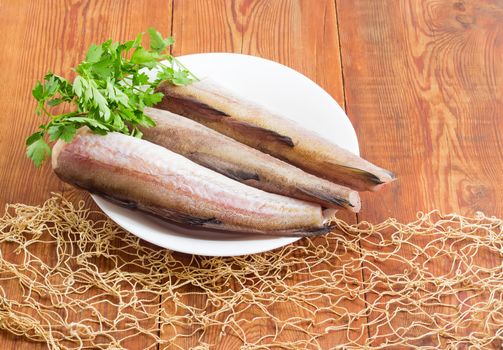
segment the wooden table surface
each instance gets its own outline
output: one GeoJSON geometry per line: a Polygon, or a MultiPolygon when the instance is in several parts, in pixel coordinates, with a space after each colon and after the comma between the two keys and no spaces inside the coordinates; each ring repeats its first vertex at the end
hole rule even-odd
{"type": "MultiPolygon", "coordinates": [[[[71,190],[53,175],[48,163],[40,170],[35,169],[25,155],[24,139],[41,122],[34,114],[35,102],[31,95],[33,84],[49,70],[65,76],[81,60],[90,44],[112,38],[116,40],[129,39],[151,26],[176,38],[173,54],[180,55],[201,52],[234,52],[259,56],[282,63],[306,75],[325,89],[344,107],[358,134],[362,156],[397,173],[400,180],[380,194],[363,194],[363,209],[359,215],[345,217],[349,221],[365,220],[377,222],[391,216],[404,220],[414,219],[417,210],[427,211],[432,209],[469,214],[480,211],[503,218],[503,0],[159,0],[0,0],[0,22],[3,26],[0,44],[0,204],[19,202],[38,205],[49,197],[51,191],[63,191],[77,198],[87,198],[87,194],[71,190]]],[[[46,345],[25,343],[10,335],[0,333],[1,349],[43,349],[46,345]]],[[[142,349],[141,339],[130,343],[131,349],[142,349]]],[[[228,344],[219,348],[234,349],[238,344],[228,344]]],[[[327,348],[338,343],[335,335],[327,348]]]]}

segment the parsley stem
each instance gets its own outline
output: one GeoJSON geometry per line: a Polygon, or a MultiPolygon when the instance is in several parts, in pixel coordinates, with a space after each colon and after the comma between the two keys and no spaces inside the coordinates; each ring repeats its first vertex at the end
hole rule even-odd
{"type": "Polygon", "coordinates": [[[45,104],[43,105],[41,106],[43,107],[41,107],[43,111],[48,117],[53,118],[54,118],[54,114],[53,116],[46,108],[45,104]]]}
{"type": "Polygon", "coordinates": [[[187,71],[189,75],[193,77],[196,81],[199,81],[200,79],[183,65],[176,57],[172,56],[172,60],[177,64],[179,68],[183,68],[181,69],[187,71]]]}
{"type": "Polygon", "coordinates": [[[32,92],[38,103],[36,114],[43,114],[49,121],[39,127],[39,130],[27,139],[27,154],[38,167],[50,155],[50,148],[44,137],[49,134],[49,141],[53,142],[62,139],[66,142],[70,142],[80,126],[87,125],[94,132],[101,134],[114,131],[138,137],[143,136],[136,126],[140,125],[155,126],[154,121],[144,114],[144,106],[153,106],[161,100],[162,94],[156,91],[157,84],[163,79],[179,85],[185,85],[199,79],[168,52],[168,48],[175,41],[171,38],[163,38],[161,34],[151,27],[148,31],[151,46],[147,48],[142,46],[142,32],[135,39],[121,43],[108,40],[98,45],[91,45],[84,60],[73,70],[78,75],[71,81],[51,73],[46,74],[43,83],[38,81],[32,92]],[[66,113],[54,114],[54,107],[66,101],[74,109],[66,113]],[[162,72],[158,79],[149,80],[144,71],[158,66],[162,72]],[[159,63],[166,58],[167,64],[159,63]]]}
{"type": "Polygon", "coordinates": [[[57,122],[66,117],[75,117],[84,116],[90,114],[87,112],[83,112],[75,113],[77,112],[72,112],[70,113],[66,113],[52,116],[52,122],[57,122]]]}
{"type": "Polygon", "coordinates": [[[128,80],[125,79],[121,80],[122,82],[130,87],[135,90],[141,92],[145,92],[140,88],[138,87],[133,85],[133,84],[128,83],[128,81],[132,81],[130,79],[128,80]]]}

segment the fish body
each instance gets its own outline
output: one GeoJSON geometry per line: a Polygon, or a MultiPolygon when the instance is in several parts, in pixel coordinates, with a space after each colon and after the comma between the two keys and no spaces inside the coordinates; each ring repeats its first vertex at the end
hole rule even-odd
{"type": "Polygon", "coordinates": [[[348,209],[354,212],[358,212],[361,206],[359,196],[357,192],[307,173],[298,168],[219,133],[199,123],[167,111],[151,108],[146,108],[145,113],[156,122],[156,127],[142,128],[143,138],[181,155],[197,163],[238,181],[265,191],[279,194],[299,199],[318,203],[327,208],[348,209]]]}
{"type": "Polygon", "coordinates": [[[101,194],[124,206],[138,209],[177,223],[195,227],[285,236],[307,236],[329,232],[330,228],[328,223],[331,214],[323,211],[320,205],[265,192],[238,182],[197,164],[178,154],[147,141],[117,133],[109,133],[103,136],[94,134],[87,128],[81,128],[71,143],[58,140],[53,149],[52,162],[53,170],[62,180],[95,193],[101,194]]]}
{"type": "Polygon", "coordinates": [[[360,191],[369,190],[376,190],[383,185],[394,180],[396,176],[389,171],[381,168],[342,148],[333,142],[311,131],[306,129],[289,119],[274,113],[259,105],[236,95],[208,79],[204,79],[185,86],[175,86],[167,82],[162,82],[157,89],[164,93],[164,99],[155,107],[168,110],[191,119],[247,145],[297,166],[307,172],[334,182],[360,191]]]}

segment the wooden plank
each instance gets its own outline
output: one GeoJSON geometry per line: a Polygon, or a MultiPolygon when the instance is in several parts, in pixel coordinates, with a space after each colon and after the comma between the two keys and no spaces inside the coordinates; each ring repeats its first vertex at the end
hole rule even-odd
{"type": "MultiPolygon", "coordinates": [[[[343,91],[336,12],[334,2],[330,0],[313,2],[309,0],[297,1],[262,1],[245,1],[240,8],[242,13],[242,24],[244,31],[242,53],[254,55],[276,61],[292,68],[307,76],[326,90],[338,101],[340,105],[344,107],[343,91]]],[[[346,330],[332,332],[318,339],[319,348],[332,348],[339,344],[347,342],[347,335],[346,330]]],[[[309,316],[291,303],[285,303],[274,307],[274,314],[284,317],[288,315],[296,315],[309,316]]],[[[361,300],[353,300],[339,303],[333,307],[342,307],[357,313],[363,306],[361,300]]],[[[286,332],[279,340],[292,342],[301,338],[300,334],[286,332]]],[[[355,215],[341,212],[337,215],[349,222],[355,222],[355,215]]],[[[345,319],[329,324],[334,327],[344,325],[345,319]]],[[[275,326],[273,322],[268,322],[269,331],[275,326]]],[[[343,257],[348,260],[354,257],[348,254],[343,257]]],[[[320,307],[327,306],[320,303],[315,303],[320,307]]],[[[258,329],[258,337],[264,335],[258,329]]],[[[320,268],[333,268],[329,266],[320,266],[320,268]]],[[[358,280],[363,276],[352,276],[358,280]]],[[[351,326],[358,326],[357,321],[351,326]]],[[[352,337],[357,333],[350,332],[352,337]]],[[[315,321],[321,320],[319,315],[315,321]]],[[[340,265],[348,262],[343,260],[340,265]]],[[[363,337],[359,341],[366,341],[363,337]]],[[[291,281],[295,283],[301,281],[291,281]]]]}
{"type": "Polygon", "coordinates": [[[329,0],[322,0],[314,2],[309,0],[283,1],[243,1],[239,8],[241,15],[241,26],[243,30],[243,45],[242,53],[261,57],[276,61],[294,69],[310,78],[332,95],[340,105],[344,107],[343,90],[337,24],[334,2],[329,0]]]}
{"type": "MultiPolygon", "coordinates": [[[[335,5],[333,1],[285,0],[278,1],[250,0],[229,1],[174,0],[173,33],[177,41],[173,53],[179,55],[200,52],[235,52],[260,56],[277,61],[293,68],[308,76],[328,91],[343,106],[343,93],[335,5]]],[[[221,337],[218,330],[211,330],[200,340],[210,343],[218,343],[220,349],[238,349],[242,342],[235,337],[227,336],[221,337]]],[[[273,329],[274,325],[269,321],[260,326],[252,325],[244,329],[250,340],[256,339],[273,329]]],[[[345,339],[345,331],[333,332],[318,341],[323,348],[333,347],[345,339]]],[[[294,306],[275,306],[274,313],[281,317],[301,313],[294,306]]],[[[198,345],[199,334],[188,338],[184,338],[175,344],[183,348],[188,348],[198,345]]],[[[192,296],[190,300],[182,300],[198,306],[206,305],[205,296],[192,296]]],[[[342,305],[356,312],[362,308],[362,303],[356,302],[342,305]]],[[[282,336],[279,341],[297,341],[298,334],[291,333],[282,336]]],[[[163,339],[170,339],[174,334],[171,329],[165,328],[161,332],[163,339]]],[[[356,220],[355,215],[346,215],[345,219],[351,222],[356,220]]],[[[242,317],[254,317],[254,310],[246,312],[242,317]]],[[[186,291],[197,292],[196,288],[187,287],[186,291]]],[[[168,299],[164,307],[168,310],[171,306],[168,299]]],[[[185,332],[195,331],[192,327],[185,332]]]]}
{"type": "Polygon", "coordinates": [[[184,55],[193,53],[210,52],[241,52],[241,35],[239,25],[236,19],[238,15],[237,12],[238,3],[234,1],[220,0],[214,0],[210,1],[202,0],[174,0],[173,5],[173,35],[176,41],[173,50],[173,55],[184,55]]]}
{"type": "MultiPolygon", "coordinates": [[[[205,52],[240,52],[241,34],[236,26],[235,15],[235,8],[230,1],[222,0],[207,1],[203,0],[173,0],[173,17],[172,34],[176,41],[172,51],[173,55],[177,56],[194,53],[205,52]]],[[[177,296],[181,303],[204,309],[207,299],[205,295],[199,294],[200,290],[196,287],[188,284],[178,293],[195,293],[189,296],[183,295],[177,296]]],[[[169,340],[179,333],[191,334],[197,329],[196,324],[184,328],[178,327],[176,330],[170,327],[161,327],[161,339],[169,340]]],[[[197,333],[191,336],[178,338],[172,342],[174,348],[187,349],[200,345],[199,340],[200,334],[197,333]]],[[[162,305],[165,314],[182,313],[185,310],[175,310],[173,301],[168,296],[164,296],[162,305]]],[[[179,253],[176,257],[186,265],[198,264],[201,258],[179,253]]]]}
{"type": "MultiPolygon", "coordinates": [[[[41,170],[37,170],[25,156],[24,140],[42,121],[34,115],[35,102],[31,95],[31,90],[37,79],[42,79],[44,74],[49,70],[64,76],[71,74],[70,68],[82,60],[89,45],[110,38],[121,40],[134,38],[137,33],[145,30],[150,26],[154,26],[164,34],[170,33],[171,21],[171,2],[163,0],[138,0],[114,1],[110,0],[74,1],[55,1],[51,2],[37,1],[2,0],[0,4],[0,20],[4,27],[0,48],[5,54],[0,56],[0,77],[3,87],[0,96],[0,126],[0,204],[20,202],[30,204],[38,204],[49,197],[51,191],[60,191],[69,187],[63,187],[62,183],[53,175],[48,161],[41,170]]],[[[3,349],[16,349],[21,344],[32,349],[44,349],[47,345],[20,343],[20,338],[16,338],[0,332],[0,344],[3,349]]],[[[125,344],[127,348],[137,349],[144,348],[146,344],[140,337],[125,344]]],[[[79,191],[73,191],[70,197],[88,199],[87,195],[79,191]]],[[[5,287],[8,297],[16,298],[16,285],[9,289],[5,287]]]]}
{"type": "MultiPolygon", "coordinates": [[[[397,173],[399,180],[388,189],[383,190],[379,195],[369,194],[363,197],[365,204],[359,219],[377,223],[391,216],[403,221],[414,219],[416,211],[428,211],[433,209],[470,215],[477,211],[501,217],[503,213],[503,132],[503,66],[499,63],[503,53],[503,4],[496,1],[461,1],[457,2],[433,0],[395,1],[358,0],[337,2],[340,29],[347,109],[360,137],[362,156],[397,173]]],[[[488,266],[498,266],[501,262],[487,256],[477,256],[476,263],[488,266]]],[[[402,314],[393,321],[392,327],[408,325],[412,321],[402,314]]],[[[402,267],[387,263],[382,269],[391,273],[398,273],[402,267]]],[[[446,272],[451,266],[447,263],[434,266],[434,273],[446,272]]],[[[420,341],[423,346],[434,344],[433,336],[420,341]]],[[[370,336],[375,336],[377,329],[372,327],[370,336]]],[[[430,308],[429,313],[446,310],[430,308]]],[[[375,340],[374,345],[384,342],[383,338],[375,340]]],[[[413,242],[422,246],[427,242],[413,242]]],[[[412,256],[412,252],[405,252],[405,256],[412,256]]],[[[445,301],[456,304],[455,299],[445,301]]],[[[411,334],[421,334],[413,330],[411,334]]]]}

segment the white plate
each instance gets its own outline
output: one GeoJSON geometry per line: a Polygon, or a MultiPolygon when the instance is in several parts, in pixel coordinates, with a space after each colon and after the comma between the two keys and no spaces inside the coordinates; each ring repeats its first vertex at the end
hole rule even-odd
{"type": "MultiPolygon", "coordinates": [[[[342,109],[332,97],[315,83],[303,75],[279,63],[252,56],[224,53],[205,53],[178,57],[180,61],[199,77],[209,77],[239,94],[277,111],[325,137],[354,153],[359,154],[358,141],[352,125],[342,109]]],[[[300,238],[272,237],[234,233],[222,233],[188,229],[173,225],[146,214],[121,207],[97,195],[93,195],[94,202],[116,223],[133,234],[147,241],[162,247],[185,253],[212,256],[233,256],[263,252],[289,244],[300,238]]]]}

